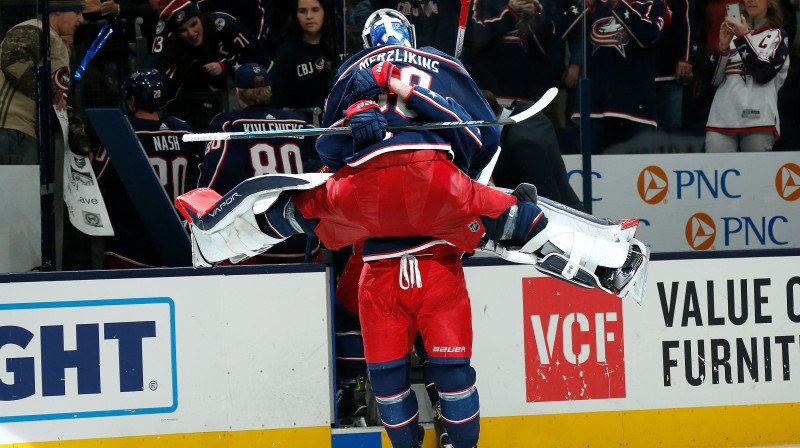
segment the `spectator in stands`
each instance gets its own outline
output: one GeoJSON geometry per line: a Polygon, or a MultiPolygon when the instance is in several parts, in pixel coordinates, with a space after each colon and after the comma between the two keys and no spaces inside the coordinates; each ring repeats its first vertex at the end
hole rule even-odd
{"type": "MultiPolygon", "coordinates": [[[[545,114],[537,114],[517,124],[503,126],[501,131],[500,154],[492,176],[493,183],[497,186],[512,189],[524,182],[536,186],[538,194],[579,210],[586,211],[569,183],[565,165],[559,147],[554,127],[545,114]]],[[[519,113],[531,106],[531,102],[517,101],[511,110],[500,106],[493,93],[488,90],[481,90],[482,93],[498,119],[519,113]]]]}
{"type": "MultiPolygon", "coordinates": [[[[294,174],[317,171],[322,165],[314,147],[315,139],[309,136],[294,135],[285,137],[264,139],[255,138],[209,142],[206,148],[204,160],[200,167],[199,187],[208,187],[224,195],[245,179],[266,174],[281,173],[294,174]]],[[[270,107],[272,92],[266,68],[256,63],[246,63],[236,70],[234,81],[236,96],[241,109],[219,114],[212,121],[210,127],[212,131],[231,132],[299,129],[310,127],[302,114],[270,107]]],[[[307,236],[297,234],[258,257],[249,258],[249,263],[270,263],[301,262],[305,260],[307,236]]],[[[311,256],[318,252],[319,244],[315,239],[311,256]]]]}
{"type": "Polygon", "coordinates": [[[274,59],[275,52],[277,48],[277,39],[272,31],[273,17],[273,0],[196,0],[197,5],[202,12],[220,12],[227,13],[246,26],[255,37],[260,41],[270,60],[274,59]]]}
{"type": "Polygon", "coordinates": [[[666,4],[671,12],[671,18],[669,24],[664,31],[657,47],[656,93],[658,102],[657,117],[659,129],[667,131],[675,130],[682,127],[682,109],[684,89],[684,85],[692,76],[692,68],[697,57],[698,41],[698,34],[695,19],[695,0],[666,0],[666,4]]]}
{"type": "MultiPolygon", "coordinates": [[[[226,13],[201,13],[197,5],[187,0],[172,0],[166,4],[159,13],[166,29],[173,33],[164,43],[163,53],[166,57],[163,70],[169,82],[170,96],[177,95],[175,103],[169,105],[172,113],[185,119],[196,128],[204,127],[216,113],[224,109],[227,99],[227,75],[232,75],[236,67],[248,62],[254,62],[267,67],[270,61],[267,54],[259,42],[242,23],[226,13]]],[[[158,37],[155,46],[159,46],[158,37]]]]}
{"type": "Polygon", "coordinates": [[[561,0],[556,0],[540,3],[535,0],[489,0],[477,3],[470,17],[467,38],[467,50],[464,55],[464,63],[477,84],[491,91],[500,99],[536,101],[549,87],[559,86],[565,66],[565,43],[560,37],[563,31],[558,23],[562,21],[565,3],[561,0]]]}
{"type": "MultiPolygon", "coordinates": [[[[0,45],[0,165],[38,165],[39,153],[37,140],[36,83],[36,70],[40,63],[42,22],[33,18],[11,28],[0,45]]],[[[82,122],[68,107],[64,98],[70,84],[69,50],[64,41],[69,42],[76,29],[83,21],[84,0],[49,0],[50,50],[52,104],[60,109],[67,109],[70,118],[69,133],[69,148],[77,154],[90,154],[91,147],[82,122]]]]}
{"type": "MultiPolygon", "coordinates": [[[[115,30],[120,31],[124,34],[123,40],[128,43],[135,42],[136,34],[136,20],[141,17],[142,21],[140,28],[142,35],[147,41],[148,45],[152,44],[155,34],[156,25],[158,18],[158,0],[106,0],[100,3],[100,7],[98,12],[99,18],[105,19],[110,21],[115,25],[115,30]]],[[[94,17],[87,17],[88,21],[94,17]]]]}
{"type": "Polygon", "coordinates": [[[770,151],[779,135],[780,127],[777,106],[778,91],[786,79],[789,66],[788,32],[781,28],[782,12],[778,0],[750,0],[738,2],[742,13],[740,22],[726,16],[720,27],[718,53],[711,57],[716,66],[712,83],[718,87],[713,100],[706,129],[706,152],[770,151]]]}
{"type": "MultiPolygon", "coordinates": [[[[178,196],[184,193],[187,173],[197,167],[199,153],[194,145],[182,141],[181,136],[193,131],[186,122],[171,116],[161,119],[158,112],[165,103],[165,78],[155,69],[135,71],[125,83],[126,98],[130,122],[158,178],[172,202],[178,196]]],[[[165,266],[164,263],[130,199],[128,193],[105,150],[101,150],[94,164],[105,202],[114,230],[114,236],[106,238],[103,269],[121,269],[165,266]]]]}
{"type": "Polygon", "coordinates": [[[314,107],[322,108],[333,83],[335,58],[335,50],[332,25],[332,12],[327,0],[293,0],[296,13],[290,16],[286,26],[286,38],[278,50],[272,74],[274,78],[274,94],[273,103],[275,107],[305,108],[314,107]]]}
{"type": "MultiPolygon", "coordinates": [[[[580,27],[587,27],[586,34],[589,38],[586,47],[587,73],[592,82],[591,97],[592,139],[595,153],[626,152],[650,152],[655,148],[656,110],[655,81],[655,53],[652,48],[659,41],[665,22],[665,5],[663,0],[655,0],[651,2],[617,2],[597,0],[581,0],[577,0],[566,10],[571,22],[567,27],[564,38],[579,41],[583,33],[580,27]]],[[[579,118],[579,112],[573,112],[573,118],[579,118]]]]}

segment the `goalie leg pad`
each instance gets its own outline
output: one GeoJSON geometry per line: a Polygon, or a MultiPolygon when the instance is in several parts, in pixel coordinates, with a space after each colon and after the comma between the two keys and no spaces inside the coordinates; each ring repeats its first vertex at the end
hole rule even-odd
{"type": "Polygon", "coordinates": [[[549,221],[572,228],[573,230],[582,232],[592,236],[612,240],[618,240],[628,241],[633,238],[637,229],[639,223],[639,219],[608,219],[596,217],[543,197],[539,197],[537,204],[542,210],[549,221]]]}

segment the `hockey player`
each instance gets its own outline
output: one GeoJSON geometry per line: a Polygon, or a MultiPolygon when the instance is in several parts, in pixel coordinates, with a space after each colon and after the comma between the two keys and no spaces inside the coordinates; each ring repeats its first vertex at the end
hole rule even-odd
{"type": "MultiPolygon", "coordinates": [[[[242,181],[255,176],[278,173],[298,174],[315,171],[322,167],[314,147],[314,138],[297,135],[267,140],[251,139],[245,140],[211,141],[207,145],[203,162],[200,166],[200,176],[197,187],[208,187],[222,194],[227,193],[242,181]]],[[[247,63],[237,69],[234,76],[235,90],[240,109],[216,115],[209,126],[212,130],[225,132],[292,129],[301,129],[310,127],[303,114],[269,107],[272,91],[265,68],[255,63],[247,63]]],[[[293,262],[303,262],[306,249],[306,237],[297,235],[258,257],[256,263],[293,262]]],[[[317,240],[311,254],[318,253],[319,244],[317,240]]]]}
{"type": "MultiPolygon", "coordinates": [[[[130,122],[161,184],[170,198],[175,198],[184,193],[187,172],[196,168],[199,154],[194,145],[181,141],[181,135],[193,132],[188,124],[174,117],[159,118],[159,110],[165,104],[163,76],[157,70],[143,70],[132,73],[125,85],[130,122]]],[[[103,265],[104,269],[121,269],[165,266],[163,261],[155,248],[140,219],[106,151],[103,149],[95,159],[96,172],[115,232],[114,236],[106,239],[105,255],[103,265]]]]}
{"type": "Polygon", "coordinates": [[[266,182],[280,185],[272,175],[242,184],[222,198],[199,189],[182,197],[178,204],[193,221],[194,248],[209,261],[257,252],[296,232],[314,233],[331,249],[364,239],[364,264],[359,287],[359,312],[371,384],[387,432],[395,448],[421,446],[422,431],[417,422],[417,401],[410,386],[408,357],[417,329],[422,335],[441,403],[441,413],[454,448],[476,447],[479,433],[479,403],[474,370],[470,365],[472,342],[470,306],[460,256],[481,245],[507,258],[535,260],[546,253],[541,268],[571,282],[591,281],[626,296],[630,280],[643,273],[645,249],[631,244],[618,225],[615,234],[586,225],[595,235],[575,231],[557,221],[587,221],[551,205],[551,221],[537,205],[531,186],[519,188],[511,195],[477,183],[468,176],[482,172],[498,147],[497,129],[470,127],[432,131],[386,132],[386,125],[434,121],[464,121],[495,118],[460,62],[432,48],[415,49],[413,27],[395,10],[378,10],[367,21],[363,35],[368,48],[353,56],[340,69],[323,117],[323,126],[336,127],[349,123],[352,133],[322,136],[317,140],[318,153],[335,174],[327,180],[301,181],[265,192],[266,182]],[[299,193],[280,195],[280,189],[306,189],[299,193]],[[601,285],[595,269],[608,274],[601,285]]]}

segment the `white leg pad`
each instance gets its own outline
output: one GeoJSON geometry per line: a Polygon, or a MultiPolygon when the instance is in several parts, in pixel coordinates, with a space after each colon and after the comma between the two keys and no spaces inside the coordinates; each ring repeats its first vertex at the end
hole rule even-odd
{"type": "Polygon", "coordinates": [[[570,259],[570,263],[585,267],[590,270],[600,266],[615,268],[622,266],[626,259],[630,244],[627,240],[611,239],[588,234],[549,220],[546,228],[530,240],[519,250],[523,252],[532,253],[539,251],[543,256],[555,251],[544,244],[549,243],[570,259]]]}

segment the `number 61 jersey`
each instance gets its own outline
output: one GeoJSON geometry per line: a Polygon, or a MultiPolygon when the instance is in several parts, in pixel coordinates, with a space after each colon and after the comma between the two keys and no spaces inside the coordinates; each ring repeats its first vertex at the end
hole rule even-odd
{"type": "MultiPolygon", "coordinates": [[[[224,195],[241,182],[251,177],[274,173],[297,174],[316,171],[321,165],[314,146],[315,138],[307,136],[290,136],[275,138],[258,138],[208,142],[203,162],[200,166],[200,175],[197,187],[208,187],[224,195]]],[[[212,132],[243,132],[302,129],[312,127],[301,113],[257,106],[216,115],[211,124],[212,132]]]]}

